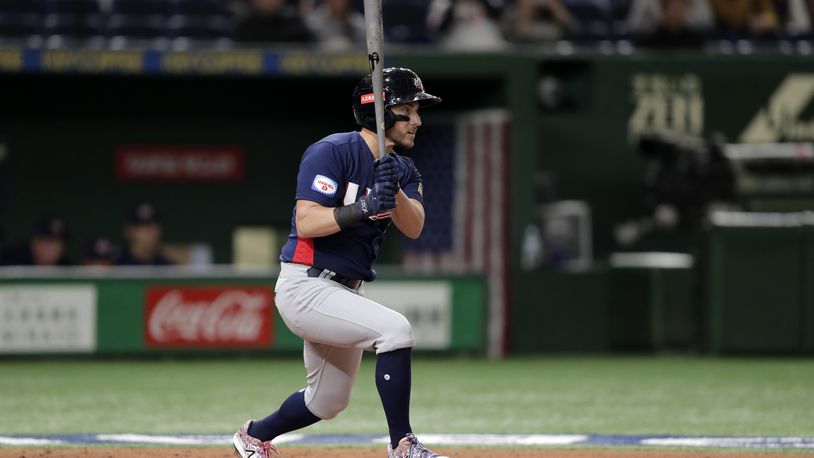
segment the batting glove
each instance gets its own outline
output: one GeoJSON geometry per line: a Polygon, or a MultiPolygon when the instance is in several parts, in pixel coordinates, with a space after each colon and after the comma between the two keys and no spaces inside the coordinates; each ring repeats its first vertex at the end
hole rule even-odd
{"type": "Polygon", "coordinates": [[[398,186],[400,173],[400,167],[396,160],[390,155],[389,155],[374,161],[374,182],[390,182],[398,186]]]}
{"type": "Polygon", "coordinates": [[[373,187],[370,193],[362,198],[359,202],[367,203],[368,211],[363,213],[367,216],[377,215],[389,211],[396,207],[396,187],[391,181],[382,181],[380,182],[375,182],[373,187]]]}

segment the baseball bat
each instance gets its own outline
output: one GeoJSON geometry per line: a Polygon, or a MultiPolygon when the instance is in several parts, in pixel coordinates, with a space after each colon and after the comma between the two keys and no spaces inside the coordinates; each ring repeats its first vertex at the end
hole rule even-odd
{"type": "Polygon", "coordinates": [[[364,0],[364,11],[366,26],[366,40],[371,72],[374,97],[374,104],[379,157],[385,157],[388,153],[385,149],[384,111],[383,88],[383,68],[384,60],[382,48],[383,42],[382,7],[382,0],[364,0]]]}

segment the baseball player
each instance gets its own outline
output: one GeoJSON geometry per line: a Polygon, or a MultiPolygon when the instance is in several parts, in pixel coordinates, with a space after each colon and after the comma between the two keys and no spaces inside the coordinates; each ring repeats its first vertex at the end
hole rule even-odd
{"type": "MultiPolygon", "coordinates": [[[[262,458],[282,456],[271,441],[278,436],[336,416],[347,407],[364,350],[376,351],[376,384],[390,431],[389,458],[447,458],[427,450],[414,436],[410,423],[411,350],[415,342],[410,324],[404,316],[364,297],[363,284],[376,278],[373,265],[386,230],[392,223],[409,238],[418,238],[425,224],[421,177],[412,160],[394,153],[382,157],[378,149],[371,77],[367,75],[358,83],[353,93],[353,113],[362,131],[333,134],[311,145],[303,155],[297,180],[296,204],[289,237],[280,255],[281,269],[275,290],[277,309],[289,329],[304,340],[304,355],[308,386],[287,398],[277,411],[260,421],[250,420],[234,435],[233,444],[242,458],[262,458]]],[[[414,72],[405,68],[385,68],[384,73],[385,148],[412,149],[421,120],[418,109],[439,103],[441,99],[425,92],[421,80],[414,72]]]]}
{"type": "MultiPolygon", "coordinates": [[[[276,306],[289,329],[304,340],[304,360],[307,373],[307,387],[294,393],[271,415],[259,421],[249,420],[233,437],[234,445],[242,458],[268,458],[282,456],[271,441],[277,436],[336,416],[347,407],[364,350],[376,351],[376,384],[385,413],[390,435],[388,458],[445,458],[426,449],[413,435],[409,417],[411,381],[411,351],[414,339],[410,324],[401,314],[364,297],[363,284],[375,279],[374,263],[383,237],[391,222],[408,237],[417,238],[423,229],[424,217],[421,175],[411,159],[392,153],[383,157],[378,150],[371,75],[358,82],[353,94],[353,111],[362,131],[333,134],[311,145],[304,153],[299,170],[291,234],[281,253],[281,272],[275,288],[276,306]]],[[[412,70],[401,68],[387,68],[383,70],[384,89],[386,148],[411,149],[421,122],[418,109],[439,103],[441,99],[425,92],[421,80],[412,70]]]]}

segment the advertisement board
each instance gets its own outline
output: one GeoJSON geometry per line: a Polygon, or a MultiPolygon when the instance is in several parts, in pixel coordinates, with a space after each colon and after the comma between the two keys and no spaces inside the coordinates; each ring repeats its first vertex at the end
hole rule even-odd
{"type": "Polygon", "coordinates": [[[121,181],[162,182],[229,182],[242,180],[244,173],[244,152],[240,146],[189,146],[167,145],[126,145],[116,149],[116,177],[121,181]]]}
{"type": "Polygon", "coordinates": [[[91,284],[60,285],[48,283],[35,285],[18,285],[12,284],[0,285],[0,353],[93,353],[96,349],[97,290],[95,286],[91,284]]]}
{"type": "Polygon", "coordinates": [[[153,348],[215,347],[269,347],[273,341],[272,290],[268,288],[218,286],[214,287],[186,286],[175,286],[147,287],[146,298],[144,335],[147,346],[153,348]]]}
{"type": "Polygon", "coordinates": [[[447,281],[412,281],[410,282],[383,282],[379,284],[375,282],[365,286],[365,296],[390,308],[404,315],[411,323],[416,342],[416,349],[427,349],[444,350],[450,348],[452,333],[452,285],[447,281]]]}

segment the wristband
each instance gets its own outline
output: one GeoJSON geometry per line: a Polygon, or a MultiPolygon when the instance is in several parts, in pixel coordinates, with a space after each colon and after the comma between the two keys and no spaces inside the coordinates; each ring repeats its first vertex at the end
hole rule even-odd
{"type": "Polygon", "coordinates": [[[353,204],[340,207],[335,207],[333,212],[335,220],[341,230],[345,230],[347,228],[360,221],[364,220],[369,212],[368,209],[368,203],[363,200],[353,204]]]}

